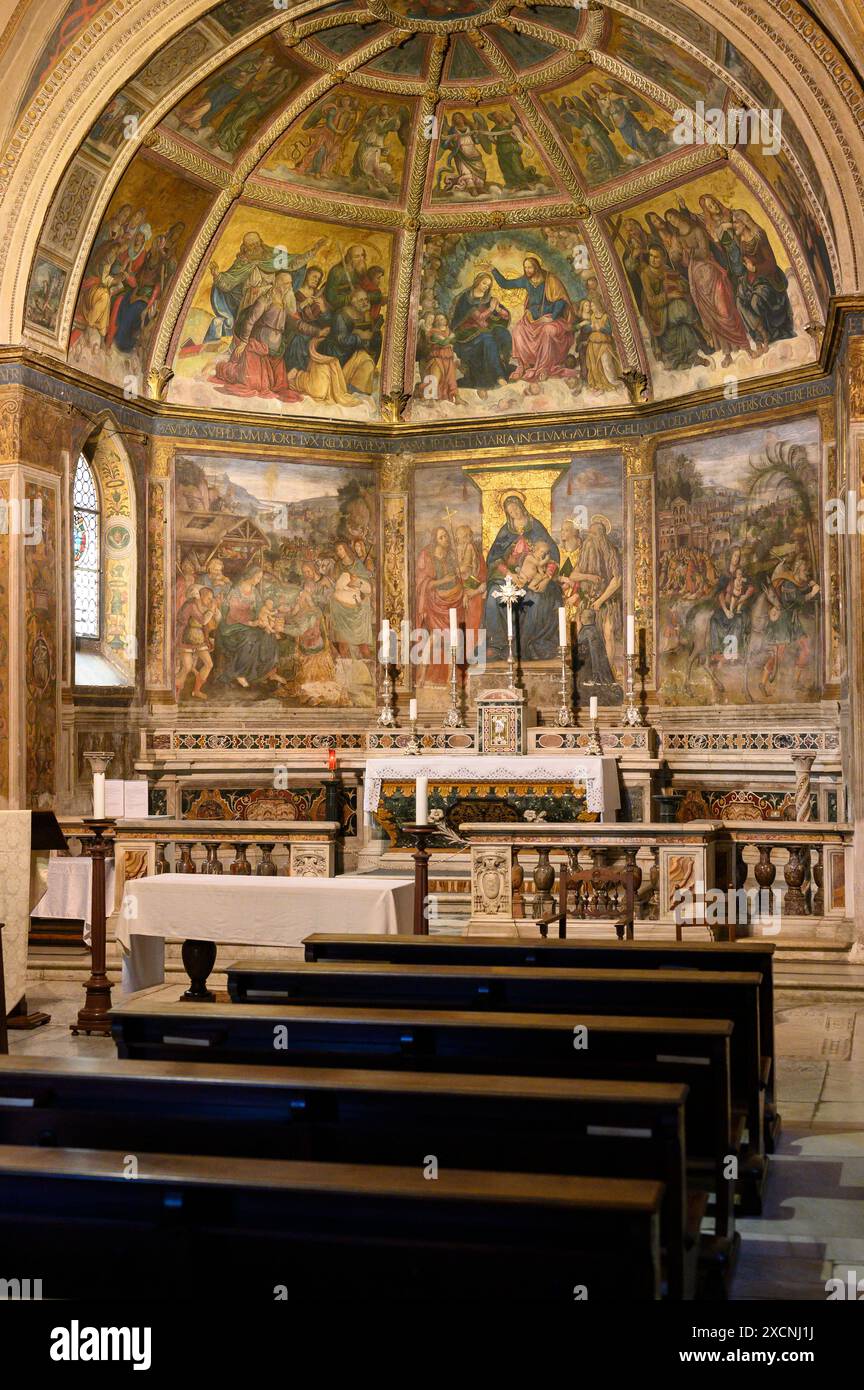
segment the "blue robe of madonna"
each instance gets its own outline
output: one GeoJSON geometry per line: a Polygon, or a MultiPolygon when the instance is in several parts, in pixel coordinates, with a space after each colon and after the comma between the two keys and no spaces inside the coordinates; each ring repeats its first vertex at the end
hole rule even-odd
{"type": "MultiPolygon", "coordinates": [[[[527,592],[519,604],[518,615],[514,614],[514,632],[519,631],[515,646],[521,661],[544,661],[558,657],[558,609],[564,602],[560,583],[553,578],[542,593],[527,592]]],[[[507,521],[500,529],[490,549],[487,559],[489,578],[484,614],[488,660],[507,660],[506,608],[494,596],[506,575],[494,572],[521,536],[507,521]]],[[[551,560],[560,565],[560,550],[542,523],[532,516],[529,525],[521,535],[530,544],[543,540],[549,543],[551,560]]]]}

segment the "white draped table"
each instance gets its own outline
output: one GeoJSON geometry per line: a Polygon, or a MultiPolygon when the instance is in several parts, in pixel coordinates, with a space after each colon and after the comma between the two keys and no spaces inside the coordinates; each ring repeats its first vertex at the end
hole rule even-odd
{"type": "Polygon", "coordinates": [[[365,933],[411,933],[413,928],[414,878],[363,875],[329,878],[186,875],[169,873],[129,881],[117,920],[116,934],[123,953],[122,990],[127,993],[161,984],[164,979],[164,942],[192,940],[249,945],[299,947],[308,933],[324,930],[365,933]]]}
{"type": "MultiPolygon", "coordinates": [[[[84,938],[86,944],[90,944],[92,893],[92,858],[84,854],[74,857],[52,854],[48,866],[46,891],[33,910],[33,916],[51,919],[81,920],[85,923],[84,938]]],[[[109,915],[112,909],[114,897],[114,861],[108,858],[105,864],[106,890],[105,898],[109,915]]]]}
{"type": "Polygon", "coordinates": [[[366,764],[363,808],[370,814],[377,810],[381,796],[382,784],[389,781],[402,782],[422,776],[429,778],[430,787],[436,782],[559,782],[565,786],[584,785],[588,811],[600,813],[603,819],[612,819],[620,806],[617,761],[612,757],[573,756],[569,754],[529,755],[504,758],[492,755],[445,755],[368,758],[366,764]]]}

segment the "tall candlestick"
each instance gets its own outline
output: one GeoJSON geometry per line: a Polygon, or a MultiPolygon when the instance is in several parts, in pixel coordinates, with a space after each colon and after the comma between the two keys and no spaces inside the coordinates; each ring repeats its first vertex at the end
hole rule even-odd
{"type": "Polygon", "coordinates": [[[586,751],[590,756],[602,756],[602,746],[599,735],[597,718],[598,712],[598,700],[596,696],[591,696],[589,706],[590,722],[591,726],[586,751]]]}
{"type": "Polygon", "coordinates": [[[415,823],[419,825],[428,825],[428,777],[421,776],[416,779],[415,790],[415,823]]]}
{"type": "Polygon", "coordinates": [[[634,655],[636,650],[635,639],[635,620],[634,615],[628,613],[627,618],[627,648],[626,646],[627,655],[634,655]]]}
{"type": "Polygon", "coordinates": [[[558,607],[558,614],[559,636],[559,646],[563,648],[567,646],[567,635],[566,612],[564,607],[558,607]]]}

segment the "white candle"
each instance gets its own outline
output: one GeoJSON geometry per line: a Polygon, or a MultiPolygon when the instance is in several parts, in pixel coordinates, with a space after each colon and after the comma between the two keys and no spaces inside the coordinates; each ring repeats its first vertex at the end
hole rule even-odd
{"type": "Polygon", "coordinates": [[[428,825],[428,778],[421,776],[416,778],[415,793],[415,823],[419,825],[428,825]]]}
{"type": "Polygon", "coordinates": [[[105,818],[105,787],[106,777],[104,772],[95,772],[93,776],[93,814],[95,818],[105,818]]]}
{"type": "Polygon", "coordinates": [[[636,648],[635,641],[635,619],[632,614],[628,614],[627,619],[627,656],[635,655],[636,648]]]}
{"type": "Polygon", "coordinates": [[[414,697],[409,700],[409,721],[415,721],[417,718],[417,701],[414,697]]]}
{"type": "Polygon", "coordinates": [[[384,618],[382,622],[381,631],[381,660],[383,664],[389,664],[390,652],[390,626],[388,618],[384,618]]]}
{"type": "Polygon", "coordinates": [[[590,696],[590,718],[592,721],[596,719],[598,714],[598,698],[595,696],[590,696]]]}
{"type": "Polygon", "coordinates": [[[449,625],[451,649],[456,649],[458,638],[457,611],[452,606],[449,610],[449,625]]]}
{"type": "Polygon", "coordinates": [[[558,614],[559,638],[559,646],[564,647],[567,645],[567,636],[566,613],[564,607],[558,607],[558,614]]]}
{"type": "Polygon", "coordinates": [[[507,604],[507,630],[508,638],[512,638],[513,634],[512,604],[507,604]]]}

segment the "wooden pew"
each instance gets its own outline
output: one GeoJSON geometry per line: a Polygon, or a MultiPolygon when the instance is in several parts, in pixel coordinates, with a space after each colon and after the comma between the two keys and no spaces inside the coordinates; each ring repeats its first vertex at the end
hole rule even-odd
{"type": "MultiPolygon", "coordinates": [[[[397,964],[422,964],[539,966],[546,968],[687,969],[755,972],[761,974],[760,999],[761,1048],[763,1067],[766,1151],[773,1152],[780,1130],[780,1118],[777,1111],[773,965],[775,943],[762,939],[715,942],[577,940],[551,941],[499,937],[425,936],[314,933],[304,939],[305,959],[310,962],[357,960],[397,964]]],[[[242,987],[241,972],[268,964],[260,960],[236,963],[238,992],[242,987]]]]}
{"type": "Polygon", "coordinates": [[[238,972],[235,966],[228,971],[229,994],[259,1001],[375,1007],[443,1008],[451,1010],[486,1008],[502,1011],[569,1012],[728,1018],[736,1025],[731,1046],[733,1099],[747,1110],[750,1149],[757,1160],[764,1154],[763,1111],[763,1068],[760,1038],[759,975],[751,972],[639,971],[522,968],[506,966],[397,965],[341,961],[317,963],[278,962],[244,972],[242,990],[237,987],[238,972]]]}
{"type": "Polygon", "coordinates": [[[45,1298],[209,1299],[223,1303],[228,1279],[234,1296],[272,1300],[281,1288],[292,1303],[321,1298],[380,1299],[494,1299],[499,1309],[522,1297],[573,1303],[575,1286],[585,1286],[590,1301],[656,1300],[660,1294],[659,1218],[664,1186],[654,1181],[448,1170],[430,1182],[419,1167],[306,1163],[201,1156],[140,1154],[136,1180],[127,1181],[128,1155],[123,1151],[0,1146],[0,1223],[6,1268],[39,1270],[45,1298]]]}
{"type": "MultiPolygon", "coordinates": [[[[687,1230],[688,1201],[684,1128],[687,1085],[312,1068],[280,1069],[173,1063],[72,1060],[41,1058],[0,1059],[0,1144],[124,1149],[128,1152],[184,1153],[423,1166],[433,1154],[439,1170],[474,1169],[656,1179],[666,1187],[661,1226],[670,1298],[693,1297],[699,1230],[687,1230]]],[[[690,1214],[701,1216],[705,1203],[690,1199],[690,1214]]]]}
{"type": "Polygon", "coordinates": [[[730,1042],[734,1027],[727,1021],[566,1015],[301,1007],[282,1005],[233,1005],[174,1003],[144,997],[114,1007],[111,1026],[121,1059],[283,1066],[383,1068],[425,1072],[685,1083],[689,1088],[686,1115],[688,1170],[715,1196],[716,1234],[719,1243],[732,1241],[731,1210],[735,1187],[724,1172],[727,1157],[738,1153],[739,1132],[730,1101],[730,1042]],[[573,1033],[587,1023],[587,1036],[573,1033]]]}

